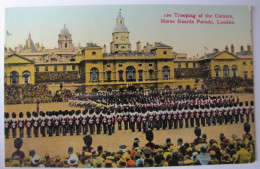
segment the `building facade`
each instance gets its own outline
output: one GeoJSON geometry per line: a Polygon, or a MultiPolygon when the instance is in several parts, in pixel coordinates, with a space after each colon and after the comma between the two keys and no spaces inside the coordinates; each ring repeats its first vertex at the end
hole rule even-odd
{"type": "Polygon", "coordinates": [[[5,50],[5,85],[11,85],[32,84],[45,83],[55,91],[61,83],[73,92],[78,91],[84,92],[111,91],[125,89],[167,89],[180,88],[189,90],[192,89],[204,89],[204,78],[226,78],[239,77],[243,79],[253,79],[253,58],[251,46],[249,44],[246,52],[242,46],[240,52],[235,53],[233,44],[230,53],[227,46],[222,52],[216,49],[212,52],[199,57],[188,58],[186,54],[174,52],[172,47],[160,42],[155,42],[154,45],[148,43],[142,48],[140,40],[136,44],[136,50],[132,50],[131,44],[129,39],[130,33],[125,25],[125,21],[120,10],[116,20],[116,25],[112,33],[112,40],[110,44],[110,53],[107,53],[105,45],[101,47],[94,43],[87,43],[85,47],[74,47],[73,42],[72,35],[65,24],[58,37],[58,48],[51,49],[47,49],[42,45],[34,44],[30,34],[24,46],[20,45],[14,49],[5,50]]]}

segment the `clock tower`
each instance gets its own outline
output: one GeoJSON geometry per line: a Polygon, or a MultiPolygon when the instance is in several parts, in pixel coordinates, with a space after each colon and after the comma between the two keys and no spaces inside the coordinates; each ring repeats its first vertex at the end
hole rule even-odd
{"type": "Polygon", "coordinates": [[[129,39],[129,32],[127,28],[124,23],[124,19],[121,14],[121,10],[120,8],[119,13],[116,19],[116,26],[114,28],[112,35],[113,40],[112,41],[110,44],[111,49],[111,53],[129,53],[131,50],[131,45],[129,39]]]}
{"type": "Polygon", "coordinates": [[[73,50],[73,47],[71,35],[69,31],[66,27],[66,25],[64,25],[64,27],[61,31],[59,35],[58,44],[58,48],[62,50],[73,50]]]}

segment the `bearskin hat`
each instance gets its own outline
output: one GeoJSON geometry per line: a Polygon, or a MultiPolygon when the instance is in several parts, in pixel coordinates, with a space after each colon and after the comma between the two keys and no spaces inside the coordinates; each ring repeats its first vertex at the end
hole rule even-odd
{"type": "Polygon", "coordinates": [[[19,118],[23,118],[23,113],[21,111],[19,114],[19,118]]]}
{"type": "Polygon", "coordinates": [[[9,118],[9,113],[7,112],[5,112],[5,118],[9,118]]]}
{"type": "Polygon", "coordinates": [[[251,101],[250,104],[252,106],[254,106],[254,101],[251,101]]]}
{"type": "Polygon", "coordinates": [[[23,142],[22,138],[16,138],[14,141],[14,146],[16,149],[20,149],[22,146],[23,142]]]}
{"type": "Polygon", "coordinates": [[[27,110],[26,115],[29,119],[31,117],[31,113],[28,111],[27,110]]]}
{"type": "Polygon", "coordinates": [[[16,118],[16,115],[14,111],[12,114],[12,118],[16,118]]]}
{"type": "Polygon", "coordinates": [[[244,123],[244,131],[248,133],[249,131],[250,133],[250,124],[248,123],[244,123]]]}
{"type": "Polygon", "coordinates": [[[154,136],[152,131],[150,130],[149,129],[146,133],[146,138],[149,142],[153,141],[154,136]]]}
{"type": "Polygon", "coordinates": [[[200,127],[196,127],[194,130],[194,132],[197,137],[201,136],[201,131],[200,127]]]}
{"type": "Polygon", "coordinates": [[[83,140],[86,146],[90,147],[92,144],[92,136],[91,135],[87,135],[83,137],[83,140]]]}

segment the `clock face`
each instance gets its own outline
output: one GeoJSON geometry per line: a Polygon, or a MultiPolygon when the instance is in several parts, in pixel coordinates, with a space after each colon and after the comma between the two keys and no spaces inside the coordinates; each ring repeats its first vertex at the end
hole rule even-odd
{"type": "Polygon", "coordinates": [[[120,38],[121,40],[125,40],[127,38],[125,36],[121,35],[120,38]]]}
{"type": "Polygon", "coordinates": [[[68,39],[68,36],[66,34],[65,39],[68,39]]]}

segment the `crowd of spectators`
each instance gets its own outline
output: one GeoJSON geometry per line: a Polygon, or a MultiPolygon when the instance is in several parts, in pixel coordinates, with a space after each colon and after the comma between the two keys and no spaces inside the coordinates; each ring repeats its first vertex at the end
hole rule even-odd
{"type": "Polygon", "coordinates": [[[48,90],[48,88],[46,84],[34,84],[36,85],[28,84],[24,84],[22,85],[6,85],[5,88],[5,104],[12,104],[31,103],[35,103],[38,101],[42,103],[50,102],[52,99],[52,94],[50,90],[48,90]]]}
{"type": "Polygon", "coordinates": [[[80,79],[80,77],[77,71],[65,71],[63,72],[36,72],[35,75],[35,79],[36,83],[53,82],[72,82],[79,81],[80,79]]]}
{"type": "Polygon", "coordinates": [[[202,69],[196,68],[178,68],[174,69],[174,77],[178,79],[181,78],[196,78],[207,77],[207,74],[205,72],[204,73],[202,69]]]}
{"type": "Polygon", "coordinates": [[[253,89],[253,80],[251,79],[244,79],[240,77],[228,77],[224,78],[210,78],[204,79],[205,89],[208,92],[206,93],[213,94],[229,93],[244,92],[253,92],[252,87],[253,89]]]}
{"type": "Polygon", "coordinates": [[[124,145],[119,146],[118,151],[111,152],[104,149],[102,145],[99,145],[96,150],[92,146],[92,137],[86,134],[83,138],[85,144],[82,148],[82,152],[74,152],[73,147],[68,147],[67,151],[68,153],[67,157],[62,157],[58,154],[52,157],[47,154],[43,156],[38,155],[33,149],[28,152],[27,157],[21,149],[23,141],[20,137],[14,140],[14,145],[17,150],[13,153],[11,158],[5,158],[5,167],[64,167],[69,168],[73,167],[86,168],[114,168],[137,167],[153,167],[176,166],[224,164],[231,164],[250,163],[255,161],[255,143],[251,134],[249,133],[250,129],[250,125],[246,122],[244,125],[245,134],[243,136],[239,137],[233,134],[231,138],[227,138],[224,133],[220,133],[219,140],[213,139],[207,139],[206,133],[201,136],[201,130],[198,126],[194,131],[195,135],[197,136],[192,143],[185,142],[182,138],[177,139],[177,144],[172,143],[170,138],[166,138],[166,141],[164,145],[160,145],[153,143],[154,135],[152,131],[150,130],[146,132],[146,138],[148,142],[147,144],[141,144],[138,138],[134,139],[132,147],[127,147],[124,145]]]}

